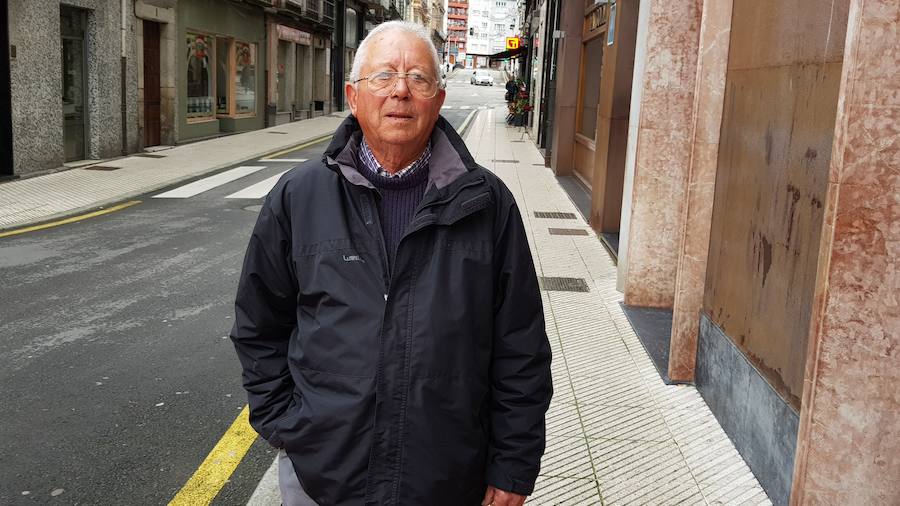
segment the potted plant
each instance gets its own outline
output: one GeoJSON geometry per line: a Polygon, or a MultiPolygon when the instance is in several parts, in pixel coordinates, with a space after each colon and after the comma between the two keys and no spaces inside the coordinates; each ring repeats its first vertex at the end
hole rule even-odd
{"type": "Polygon", "coordinates": [[[509,106],[509,114],[507,118],[507,123],[513,126],[522,126],[526,124],[527,115],[533,108],[530,102],[529,92],[524,88],[524,84],[521,80],[516,83],[519,85],[519,90],[514,99],[509,106]]]}

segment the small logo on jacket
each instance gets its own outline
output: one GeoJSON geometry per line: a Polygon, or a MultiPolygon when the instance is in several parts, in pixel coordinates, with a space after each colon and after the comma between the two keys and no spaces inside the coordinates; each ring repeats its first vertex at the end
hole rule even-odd
{"type": "Polygon", "coordinates": [[[360,262],[365,263],[365,262],[364,258],[363,260],[360,255],[343,255],[343,260],[346,262],[360,262]]]}

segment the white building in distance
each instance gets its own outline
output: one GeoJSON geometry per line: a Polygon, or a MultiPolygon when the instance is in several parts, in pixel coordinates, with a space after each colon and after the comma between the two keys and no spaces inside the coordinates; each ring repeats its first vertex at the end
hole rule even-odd
{"type": "Polygon", "coordinates": [[[469,4],[467,52],[466,68],[480,68],[489,66],[489,56],[505,50],[506,38],[516,35],[516,29],[519,15],[518,0],[470,0],[469,4]]]}

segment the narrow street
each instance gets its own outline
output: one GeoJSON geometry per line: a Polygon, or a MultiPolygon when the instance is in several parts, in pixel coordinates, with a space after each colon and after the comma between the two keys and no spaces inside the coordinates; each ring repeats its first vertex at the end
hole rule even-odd
{"type": "MultiPolygon", "coordinates": [[[[136,198],[142,203],[112,214],[54,228],[0,239],[0,266],[5,294],[0,307],[0,351],[6,366],[0,372],[0,401],[10,415],[0,427],[0,504],[44,504],[50,501],[67,504],[165,504],[178,492],[246,404],[237,361],[228,334],[233,316],[233,298],[246,243],[264,196],[283,172],[305,159],[320,157],[328,141],[240,164],[192,181],[136,198]]],[[[477,111],[493,107],[504,113],[502,78],[497,74],[495,87],[470,86],[468,72],[460,71],[450,77],[443,115],[458,129],[477,111]]],[[[216,499],[214,504],[244,504],[276,454],[258,439],[216,499]]]]}

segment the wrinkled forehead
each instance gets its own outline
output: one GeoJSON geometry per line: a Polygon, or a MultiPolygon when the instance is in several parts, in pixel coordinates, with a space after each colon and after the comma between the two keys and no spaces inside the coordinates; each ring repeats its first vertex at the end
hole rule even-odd
{"type": "Polygon", "coordinates": [[[367,71],[374,71],[386,69],[393,70],[421,70],[427,72],[434,72],[433,63],[430,47],[417,37],[412,34],[397,30],[381,33],[371,43],[363,69],[367,71]]]}

